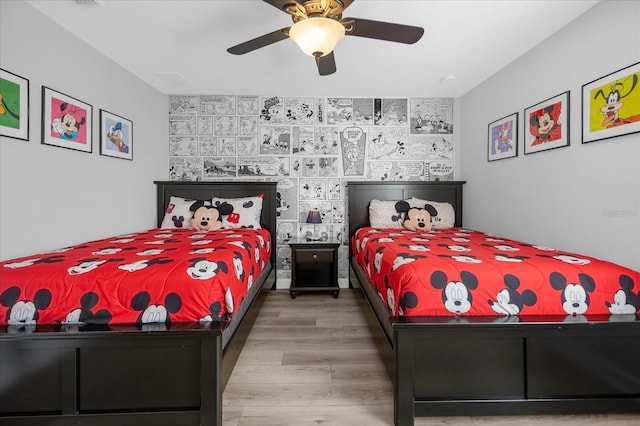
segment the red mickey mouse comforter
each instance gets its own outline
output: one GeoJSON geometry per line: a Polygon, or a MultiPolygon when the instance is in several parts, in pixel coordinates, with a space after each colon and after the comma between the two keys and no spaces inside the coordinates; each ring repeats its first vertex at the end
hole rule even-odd
{"type": "Polygon", "coordinates": [[[179,229],[153,229],[148,231],[99,240],[43,254],[0,262],[0,324],[18,325],[33,324],[133,324],[229,320],[262,270],[269,262],[271,248],[269,232],[264,229],[235,229],[207,232],[179,229]]]}
{"type": "Polygon", "coordinates": [[[355,233],[351,243],[357,262],[363,269],[394,316],[493,316],[560,315],[565,316],[627,314],[637,314],[640,308],[640,273],[602,260],[493,236],[480,232],[459,228],[433,230],[427,233],[390,229],[361,228],[355,233]]]}

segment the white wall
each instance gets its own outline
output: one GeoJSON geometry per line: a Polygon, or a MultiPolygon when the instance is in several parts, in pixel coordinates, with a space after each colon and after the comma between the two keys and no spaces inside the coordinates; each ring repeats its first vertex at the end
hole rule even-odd
{"type": "Polygon", "coordinates": [[[166,135],[167,117],[167,98],[23,2],[0,1],[0,67],[30,80],[30,138],[29,142],[0,137],[0,259],[7,259],[62,247],[75,243],[148,228],[155,226],[155,180],[168,178],[168,152],[166,135]],[[41,89],[43,85],[93,105],[93,154],[41,145],[41,89]],[[133,121],[133,162],[99,155],[98,133],[99,129],[99,112],[101,108],[133,121]]]}
{"type": "Polygon", "coordinates": [[[479,86],[461,98],[461,179],[467,180],[465,191],[464,222],[466,226],[521,240],[594,256],[640,270],[640,133],[585,144],[581,144],[581,86],[605,75],[640,61],[640,1],[607,1],[599,4],[479,86]],[[523,154],[523,109],[568,90],[570,94],[570,146],[527,155],[523,154]],[[487,163],[487,127],[489,123],[516,111],[520,113],[518,157],[487,163]]]}

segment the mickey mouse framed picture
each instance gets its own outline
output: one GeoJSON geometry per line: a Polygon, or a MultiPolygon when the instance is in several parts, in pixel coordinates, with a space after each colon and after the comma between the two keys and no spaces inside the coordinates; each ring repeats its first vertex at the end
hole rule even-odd
{"type": "Polygon", "coordinates": [[[524,129],[525,127],[524,153],[529,154],[556,148],[564,147],[570,145],[569,132],[570,128],[569,121],[569,108],[570,92],[568,91],[545,100],[524,110],[524,129]]]}

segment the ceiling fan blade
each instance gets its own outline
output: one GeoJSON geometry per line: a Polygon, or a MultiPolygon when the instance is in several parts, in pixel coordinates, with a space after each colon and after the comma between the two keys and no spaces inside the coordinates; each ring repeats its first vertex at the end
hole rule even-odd
{"type": "Polygon", "coordinates": [[[408,44],[412,44],[418,41],[424,33],[424,29],[420,27],[370,20],[355,18],[346,18],[341,21],[345,27],[347,35],[363,37],[408,44]]]}
{"type": "Polygon", "coordinates": [[[328,54],[324,56],[318,57],[317,56],[316,61],[319,73],[322,76],[330,75],[336,72],[336,66],[335,59],[333,51],[328,54]]]}
{"type": "Polygon", "coordinates": [[[298,2],[295,0],[261,0],[264,2],[268,4],[269,4],[277,9],[284,11],[284,7],[290,4],[293,4],[298,2]]]}
{"type": "Polygon", "coordinates": [[[288,32],[290,27],[286,27],[258,37],[227,49],[228,52],[233,54],[240,55],[250,52],[269,45],[285,39],[289,38],[288,32]]]}
{"type": "Polygon", "coordinates": [[[343,10],[347,9],[353,2],[355,0],[341,0],[341,2],[343,6],[343,10]]]}

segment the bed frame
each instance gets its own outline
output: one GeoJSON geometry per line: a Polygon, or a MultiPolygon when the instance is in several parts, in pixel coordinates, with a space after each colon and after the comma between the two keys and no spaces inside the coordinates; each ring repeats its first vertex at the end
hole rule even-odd
{"type": "Polygon", "coordinates": [[[55,325],[16,330],[0,325],[0,423],[4,426],[48,425],[189,426],[222,426],[222,393],[246,339],[269,289],[275,287],[276,182],[173,182],[157,181],[157,218],[160,225],[171,195],[197,199],[209,199],[213,196],[229,198],[264,195],[261,225],[271,231],[271,262],[259,278],[232,323],[173,323],[168,327],[140,329],[136,326],[86,326],[70,328],[55,325]]]}
{"type": "MultiPolygon", "coordinates": [[[[392,317],[350,252],[350,279],[352,287],[360,287],[373,313],[369,318],[378,330],[376,341],[394,386],[394,421],[397,426],[413,425],[415,416],[568,414],[589,413],[640,413],[640,321],[636,316],[588,317],[588,321],[577,321],[572,317],[406,317],[392,317]]],[[[347,189],[350,238],[361,226],[368,226],[368,206],[370,199],[397,200],[413,197],[451,203],[456,210],[456,226],[462,226],[462,190],[464,182],[348,182],[347,189]]]]}

